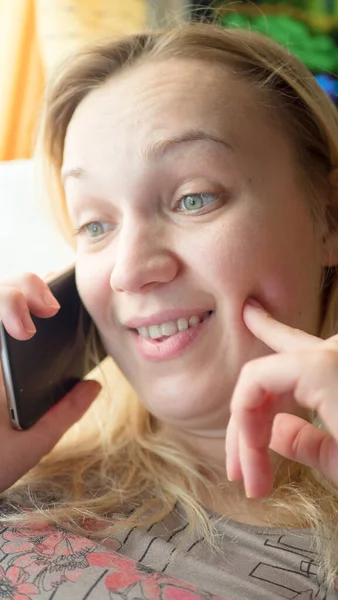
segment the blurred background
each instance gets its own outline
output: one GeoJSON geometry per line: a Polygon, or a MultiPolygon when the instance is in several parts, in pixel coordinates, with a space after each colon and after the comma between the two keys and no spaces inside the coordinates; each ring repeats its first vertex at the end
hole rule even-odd
{"type": "Polygon", "coordinates": [[[224,27],[249,27],[270,36],[285,46],[306,64],[334,103],[338,104],[338,0],[286,0],[214,1],[204,0],[189,2],[182,0],[0,0],[0,211],[2,228],[0,234],[0,277],[15,274],[23,270],[32,270],[40,274],[59,269],[72,261],[73,255],[46,217],[37,201],[34,186],[34,171],[33,156],[35,135],[41,109],[41,99],[45,84],[58,61],[81,45],[103,35],[115,37],[152,27],[174,24],[191,19],[208,21],[216,18],[224,27]]]}

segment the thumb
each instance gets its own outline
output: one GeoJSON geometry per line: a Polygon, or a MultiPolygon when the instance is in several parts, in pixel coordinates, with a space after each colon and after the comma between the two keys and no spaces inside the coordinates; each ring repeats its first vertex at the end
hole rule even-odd
{"type": "Polygon", "coordinates": [[[51,409],[33,426],[29,429],[19,432],[9,428],[7,441],[1,455],[0,468],[0,491],[8,489],[38,463],[44,455],[50,452],[66,431],[81,418],[97,396],[101,388],[100,384],[93,380],[84,380],[79,383],[60,401],[51,409]]]}
{"type": "Polygon", "coordinates": [[[101,390],[101,386],[96,380],[82,380],[72,388],[68,394],[48,411],[36,424],[28,430],[21,432],[17,442],[20,440],[27,447],[28,437],[30,438],[30,448],[29,459],[30,464],[27,469],[28,470],[37,464],[43,456],[50,452],[67,430],[81,418],[90,406],[101,390]]]}

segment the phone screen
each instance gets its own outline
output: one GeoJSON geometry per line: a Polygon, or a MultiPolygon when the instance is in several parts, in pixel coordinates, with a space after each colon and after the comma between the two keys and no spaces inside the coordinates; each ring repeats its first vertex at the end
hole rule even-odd
{"type": "Polygon", "coordinates": [[[75,273],[73,267],[48,284],[61,307],[54,317],[43,319],[31,315],[37,331],[31,339],[26,341],[15,340],[5,330],[2,324],[0,328],[1,346],[1,361],[11,420],[14,426],[20,429],[27,429],[37,421],[98,363],[93,356],[88,356],[87,346],[90,334],[95,336],[99,362],[104,358],[105,353],[92,320],[82,304],[76,288],[75,273]]]}

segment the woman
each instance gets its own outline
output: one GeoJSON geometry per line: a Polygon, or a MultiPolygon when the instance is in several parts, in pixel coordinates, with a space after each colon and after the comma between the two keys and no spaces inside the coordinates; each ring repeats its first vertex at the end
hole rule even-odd
{"type": "MultiPolygon", "coordinates": [[[[4,448],[1,477],[2,496],[29,510],[29,523],[59,523],[79,534],[112,544],[122,554],[223,597],[270,598],[312,596],[332,598],[337,568],[338,458],[337,364],[336,317],[337,295],[338,115],[305,66],[273,42],[251,32],[219,29],[209,25],[193,25],[166,32],[140,35],[91,47],[71,59],[54,80],[47,96],[41,139],[45,173],[56,217],[75,244],[77,286],[83,302],[91,315],[105,347],[136,393],[127,397],[114,390],[104,412],[99,412],[98,431],[90,438],[83,429],[82,445],[63,447],[39,463],[70,425],[81,416],[99,390],[95,383],[83,383],[27,433],[13,432],[5,422],[1,438],[4,448]],[[313,411],[323,426],[312,425],[313,411]],[[97,523],[89,533],[88,521],[97,523]]],[[[21,340],[35,335],[28,312],[48,318],[58,311],[40,278],[26,275],[1,287],[0,315],[9,333],[21,340]]],[[[3,523],[27,524],[27,512],[3,515],[3,523]]]]}

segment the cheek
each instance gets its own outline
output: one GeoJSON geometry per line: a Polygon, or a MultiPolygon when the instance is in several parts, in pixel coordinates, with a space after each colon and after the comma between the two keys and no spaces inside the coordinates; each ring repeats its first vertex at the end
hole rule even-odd
{"type": "Polygon", "coordinates": [[[262,218],[256,215],[247,216],[219,226],[207,235],[201,237],[194,253],[194,265],[206,280],[209,288],[222,299],[230,301],[233,308],[232,317],[239,317],[244,303],[248,296],[254,295],[264,303],[267,308],[285,316],[290,316],[293,321],[302,311],[305,297],[315,300],[319,296],[320,284],[320,268],[316,262],[316,241],[311,227],[305,219],[290,225],[287,219],[274,220],[262,218]],[[298,243],[301,238],[302,244],[298,243]]]}
{"type": "Polygon", "coordinates": [[[259,227],[243,227],[242,219],[236,219],[231,222],[220,224],[199,236],[198,243],[194,242],[189,246],[194,248],[193,257],[190,261],[190,265],[206,280],[208,286],[216,293],[226,293],[225,297],[232,296],[241,296],[251,287],[252,281],[257,280],[258,271],[264,269],[266,261],[266,242],[262,238],[259,227]]]}
{"type": "MultiPolygon", "coordinates": [[[[98,268],[96,256],[85,255],[87,256],[76,256],[76,280],[79,293],[84,306],[92,317],[99,329],[104,328],[107,321],[109,311],[111,290],[110,287],[110,273],[109,269],[98,268]]],[[[101,264],[105,261],[100,261],[101,264]]]]}

